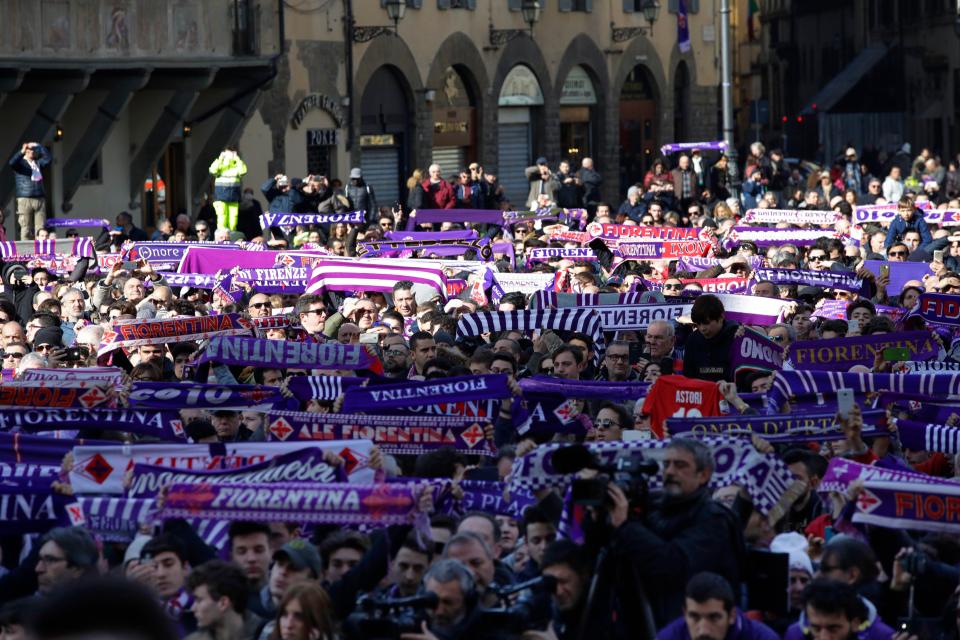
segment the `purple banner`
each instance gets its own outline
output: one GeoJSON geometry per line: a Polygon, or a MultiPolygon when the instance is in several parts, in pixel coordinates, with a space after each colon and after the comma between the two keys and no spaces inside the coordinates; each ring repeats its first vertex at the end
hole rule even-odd
{"type": "Polygon", "coordinates": [[[464,376],[425,381],[412,381],[398,384],[380,385],[369,385],[365,387],[354,387],[346,392],[343,407],[344,413],[383,413],[392,409],[444,403],[506,398],[511,396],[511,392],[507,384],[507,375],[491,374],[490,375],[464,376]]]}
{"type": "Polygon", "coordinates": [[[353,387],[361,386],[367,382],[367,378],[338,376],[332,375],[317,375],[315,376],[294,376],[287,378],[287,388],[300,402],[306,402],[313,399],[327,401],[332,401],[343,395],[345,391],[353,387]]]}
{"type": "Polygon", "coordinates": [[[863,267],[875,275],[879,277],[881,265],[887,265],[889,269],[889,275],[890,283],[887,287],[887,293],[891,296],[899,295],[906,283],[914,280],[922,283],[924,275],[934,275],[928,262],[889,262],[881,260],[865,260],[863,267]]]}
{"type": "Polygon", "coordinates": [[[256,485],[174,484],[169,488],[159,518],[181,518],[350,525],[377,525],[411,524],[417,512],[418,493],[423,485],[391,483],[376,485],[325,484],[312,483],[273,483],[256,485]]]}
{"type": "Polygon", "coordinates": [[[723,151],[728,149],[728,144],[725,140],[717,141],[693,142],[672,143],[661,145],[661,153],[665,155],[680,151],[705,150],[718,150],[723,151]]]}
{"type": "Polygon", "coordinates": [[[109,220],[103,219],[77,218],[51,218],[44,221],[44,226],[50,228],[70,228],[68,227],[83,228],[91,227],[96,228],[105,228],[110,226],[109,220]]]}
{"type": "Polygon", "coordinates": [[[285,368],[322,369],[365,369],[370,367],[375,361],[363,345],[344,345],[333,343],[296,342],[232,336],[228,337],[217,336],[211,339],[198,363],[215,362],[232,365],[285,368]]]}
{"type": "Polygon", "coordinates": [[[787,358],[796,369],[838,371],[847,371],[855,365],[862,365],[872,368],[876,358],[886,348],[907,348],[910,353],[910,360],[925,361],[935,359],[939,353],[939,345],[930,333],[925,331],[907,332],[838,338],[827,340],[799,341],[787,347],[787,358]]]}
{"type": "MultiPolygon", "coordinates": [[[[677,263],[677,272],[695,272],[705,270],[718,265],[723,261],[723,259],[712,257],[705,257],[690,256],[680,258],[677,263]]],[[[765,260],[762,256],[749,256],[747,259],[751,269],[757,269],[764,266],[765,260]]]]}
{"type": "Polygon", "coordinates": [[[736,372],[745,371],[775,371],[782,368],[783,360],[783,349],[778,343],[759,333],[748,329],[740,336],[735,338],[732,349],[732,363],[736,372]]]}
{"type": "Polygon", "coordinates": [[[593,381],[571,380],[562,379],[550,376],[536,375],[520,379],[519,383],[525,394],[529,393],[546,394],[556,394],[567,398],[588,399],[608,399],[613,400],[636,399],[646,396],[650,387],[650,383],[628,381],[620,382],[599,380],[593,381]]]}
{"type": "Polygon", "coordinates": [[[207,245],[197,244],[187,248],[177,270],[179,273],[200,274],[214,274],[222,270],[228,271],[235,267],[246,269],[253,268],[271,268],[275,266],[280,252],[267,250],[259,251],[237,251],[226,248],[226,245],[207,245]]]}

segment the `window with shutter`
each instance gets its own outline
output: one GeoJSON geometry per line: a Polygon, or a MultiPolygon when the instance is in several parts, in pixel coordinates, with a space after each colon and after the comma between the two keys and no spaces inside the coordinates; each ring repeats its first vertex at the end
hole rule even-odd
{"type": "MultiPolygon", "coordinates": [[[[700,0],[685,0],[685,6],[688,14],[695,14],[699,12],[700,4],[700,0]]],[[[668,12],[676,14],[679,10],[679,0],[669,0],[668,5],[668,12]]]]}
{"type": "Polygon", "coordinates": [[[508,9],[511,11],[521,11],[522,0],[508,0],[508,9]]]}

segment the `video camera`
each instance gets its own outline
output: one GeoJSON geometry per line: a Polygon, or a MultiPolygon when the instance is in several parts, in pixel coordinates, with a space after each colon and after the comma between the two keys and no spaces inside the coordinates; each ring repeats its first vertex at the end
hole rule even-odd
{"type": "Polygon", "coordinates": [[[597,476],[587,479],[574,479],[572,486],[572,499],[574,504],[586,506],[599,507],[609,503],[607,492],[608,485],[612,482],[623,490],[630,503],[631,509],[646,510],[648,495],[647,476],[659,473],[659,464],[655,461],[647,459],[641,451],[624,450],[619,452],[612,464],[604,465],[598,459],[588,448],[582,445],[572,445],[554,451],[551,460],[552,466],[557,473],[569,474],[576,473],[584,469],[592,469],[599,472],[597,476]]]}
{"type": "Polygon", "coordinates": [[[426,612],[436,608],[440,602],[436,593],[428,592],[409,597],[401,598],[377,598],[367,595],[361,597],[357,603],[358,611],[349,616],[344,625],[344,633],[347,638],[361,640],[394,640],[404,633],[421,633],[421,623],[428,620],[426,612]]]}
{"type": "Polygon", "coordinates": [[[494,629],[506,635],[519,635],[528,630],[544,630],[548,627],[551,617],[551,596],[557,588],[557,579],[549,575],[541,575],[537,577],[517,584],[502,586],[491,584],[487,589],[497,595],[500,607],[483,609],[479,613],[478,627],[484,629],[494,629]],[[529,592],[522,596],[514,603],[512,596],[522,592],[529,592]]]}

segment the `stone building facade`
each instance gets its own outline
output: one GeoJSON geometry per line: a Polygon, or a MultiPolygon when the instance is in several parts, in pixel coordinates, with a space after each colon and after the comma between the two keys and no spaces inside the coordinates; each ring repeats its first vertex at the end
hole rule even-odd
{"type": "Polygon", "coordinates": [[[665,0],[651,29],[641,10],[645,0],[541,0],[542,10],[533,28],[523,22],[519,0],[409,0],[395,31],[381,2],[375,0],[308,0],[284,5],[285,56],[281,56],[272,88],[266,91],[240,137],[240,151],[250,167],[249,184],[282,172],[294,176],[321,174],[347,179],[351,167],[361,167],[381,206],[405,201],[406,182],[413,170],[437,162],[448,177],[474,160],[499,177],[517,207],[526,195],[522,169],[544,155],[554,168],[562,157],[578,161],[588,154],[605,177],[604,196],[613,201],[621,197],[626,185],[641,179],[663,143],[717,138],[719,129],[719,17],[712,2],[687,1],[692,50],[681,54],[677,42],[676,0],[665,0]]]}

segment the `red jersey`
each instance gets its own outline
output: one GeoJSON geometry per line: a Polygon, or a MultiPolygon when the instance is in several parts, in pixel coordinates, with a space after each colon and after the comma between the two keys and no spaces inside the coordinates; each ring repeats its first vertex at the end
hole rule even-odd
{"type": "Polygon", "coordinates": [[[651,430],[659,439],[663,439],[665,432],[665,420],[669,418],[708,417],[720,415],[719,403],[722,397],[715,382],[689,378],[679,375],[662,375],[651,388],[645,400],[642,411],[650,417],[651,430]]]}

